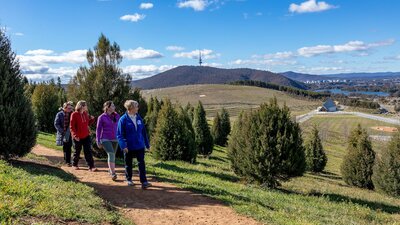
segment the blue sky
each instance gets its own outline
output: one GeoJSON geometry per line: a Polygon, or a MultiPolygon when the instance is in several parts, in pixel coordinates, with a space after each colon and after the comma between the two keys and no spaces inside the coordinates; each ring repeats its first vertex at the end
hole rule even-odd
{"type": "Polygon", "coordinates": [[[400,13],[400,1],[390,0],[369,0],[361,1],[339,0],[154,0],[143,1],[129,0],[0,0],[0,26],[4,27],[12,42],[13,49],[18,55],[23,73],[31,80],[46,80],[59,75],[65,83],[73,76],[80,65],[87,65],[85,57],[86,50],[94,46],[100,34],[104,33],[110,40],[118,43],[123,51],[124,59],[121,66],[124,72],[131,73],[134,79],[147,77],[180,65],[197,65],[198,50],[202,50],[205,65],[223,68],[241,68],[245,67],[279,72],[290,71],[315,74],[354,72],[400,71],[400,13]]]}

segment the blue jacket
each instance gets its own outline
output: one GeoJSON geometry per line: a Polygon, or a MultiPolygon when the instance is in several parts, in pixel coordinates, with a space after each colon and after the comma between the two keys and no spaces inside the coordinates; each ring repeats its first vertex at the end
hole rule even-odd
{"type": "Polygon", "coordinates": [[[64,118],[65,114],[63,110],[62,110],[57,113],[57,114],[54,121],[54,127],[55,127],[57,131],[56,140],[56,145],[58,146],[62,146],[63,144],[63,142],[68,142],[70,137],[70,133],[69,126],[68,127],[64,133],[64,118]]]}
{"type": "Polygon", "coordinates": [[[147,135],[146,129],[143,120],[138,113],[136,117],[137,130],[133,122],[126,112],[119,120],[118,124],[117,133],[117,137],[121,150],[127,147],[129,151],[141,150],[145,148],[150,148],[149,141],[147,135]]]}

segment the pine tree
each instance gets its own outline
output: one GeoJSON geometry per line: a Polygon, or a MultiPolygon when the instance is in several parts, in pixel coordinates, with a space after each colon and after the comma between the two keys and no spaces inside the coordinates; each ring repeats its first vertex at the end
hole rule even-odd
{"type": "Polygon", "coordinates": [[[213,147],[213,139],[207,122],[206,115],[205,111],[201,102],[199,101],[198,105],[194,112],[193,126],[195,133],[195,139],[197,151],[200,154],[205,155],[209,155],[212,153],[213,147]]]}
{"type": "Polygon", "coordinates": [[[319,132],[316,126],[313,126],[313,128],[311,132],[311,136],[307,141],[305,145],[306,160],[307,166],[307,170],[310,171],[315,172],[319,172],[323,171],[326,165],[327,161],[327,157],[323,149],[322,143],[320,138],[319,136],[319,132]]]}
{"type": "Polygon", "coordinates": [[[372,148],[371,142],[368,135],[366,130],[362,128],[360,124],[354,129],[350,135],[348,143],[347,153],[345,157],[341,166],[341,170],[343,179],[347,184],[355,186],[362,188],[372,189],[374,188],[372,180],[373,169],[375,157],[375,153],[372,148]]]}
{"type": "Polygon", "coordinates": [[[149,104],[149,108],[151,108],[151,111],[148,112],[145,118],[147,129],[148,135],[150,138],[151,139],[154,133],[157,123],[158,118],[158,114],[161,108],[160,103],[157,98],[151,98],[149,104]],[[150,107],[150,105],[152,101],[152,105],[150,107]]]}
{"type": "Polygon", "coordinates": [[[180,141],[181,145],[185,146],[183,149],[182,159],[181,160],[193,163],[196,161],[197,155],[197,151],[195,143],[195,135],[191,120],[187,112],[181,107],[179,107],[178,110],[178,120],[181,131],[177,132],[182,132],[183,138],[181,142],[180,141]]]}
{"type": "Polygon", "coordinates": [[[33,110],[36,116],[38,129],[45,132],[51,132],[55,131],[54,124],[54,118],[58,111],[59,106],[58,92],[55,84],[51,82],[47,83],[42,83],[38,85],[35,89],[32,96],[32,100],[33,110]]]}
{"type": "Polygon", "coordinates": [[[60,77],[57,77],[57,82],[58,98],[58,104],[59,106],[63,106],[63,105],[67,100],[67,96],[63,87],[62,88],[61,79],[60,77]]]}
{"type": "Polygon", "coordinates": [[[224,136],[224,132],[222,126],[222,122],[221,117],[217,111],[217,113],[215,117],[214,117],[212,129],[211,130],[215,145],[216,144],[222,146],[225,144],[224,136]]]}
{"type": "Polygon", "coordinates": [[[229,134],[230,134],[231,130],[230,117],[228,111],[224,108],[222,108],[221,117],[221,128],[223,132],[222,137],[221,147],[222,146],[226,146],[229,134]]]}
{"type": "Polygon", "coordinates": [[[181,109],[179,114],[173,107],[170,100],[165,100],[163,105],[161,109],[160,109],[158,121],[153,138],[151,142],[152,148],[157,159],[166,160],[182,160],[190,162],[194,162],[196,158],[196,152],[194,143],[194,134],[192,129],[188,125],[188,118],[181,109]]]}
{"type": "Polygon", "coordinates": [[[30,152],[31,148],[35,145],[37,132],[35,124],[35,120],[30,100],[24,93],[24,79],[21,73],[19,63],[14,52],[12,51],[10,42],[3,30],[0,29],[0,122],[0,158],[3,158],[7,160],[14,157],[21,157],[30,152]]]}
{"type": "Polygon", "coordinates": [[[372,178],[374,186],[380,191],[392,196],[400,197],[400,134],[398,131],[392,138],[387,148],[382,150],[382,154],[380,158],[378,158],[377,162],[374,168],[374,172],[372,178]]]}
{"type": "MultiPolygon", "coordinates": [[[[116,43],[111,43],[110,41],[105,35],[101,34],[93,50],[89,49],[86,56],[89,67],[81,66],[78,70],[76,75],[72,78],[68,87],[68,98],[73,101],[86,100],[88,104],[90,114],[95,115],[100,115],[103,111],[103,103],[109,100],[114,102],[117,111],[121,113],[125,110],[123,106],[124,102],[128,99],[139,100],[132,97],[131,96],[135,93],[130,90],[131,77],[123,73],[119,66],[123,58],[120,52],[120,46],[116,43]]],[[[139,112],[140,114],[142,110],[142,104],[139,112]]]]}
{"type": "Polygon", "coordinates": [[[194,107],[189,103],[191,102],[188,102],[184,109],[187,113],[191,121],[193,122],[194,114],[194,107]]]}
{"type": "Polygon", "coordinates": [[[228,145],[228,157],[232,163],[232,167],[235,173],[243,177],[249,182],[256,182],[268,187],[276,187],[280,180],[302,175],[306,166],[303,142],[299,125],[291,120],[289,108],[285,106],[281,109],[277,103],[276,97],[267,104],[262,104],[259,109],[251,112],[241,114],[236,122],[232,131],[231,138],[228,145]]]}

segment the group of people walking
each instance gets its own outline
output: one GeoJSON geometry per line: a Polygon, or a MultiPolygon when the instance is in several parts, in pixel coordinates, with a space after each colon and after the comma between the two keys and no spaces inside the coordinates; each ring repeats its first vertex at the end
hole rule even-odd
{"type": "MultiPolygon", "coordinates": [[[[111,101],[105,102],[103,106],[104,113],[99,116],[97,120],[96,135],[96,141],[97,145],[100,149],[104,149],[107,154],[109,171],[112,180],[117,180],[117,175],[115,169],[115,156],[119,145],[123,153],[125,164],[125,177],[128,185],[133,187],[132,173],[133,167],[132,165],[134,156],[138,162],[140,180],[142,188],[146,188],[151,186],[146,177],[146,170],[144,158],[145,154],[145,150],[150,148],[149,142],[144,122],[138,113],[139,105],[137,101],[131,100],[127,100],[124,105],[126,112],[121,117],[115,110],[115,104],[111,101]]],[[[63,146],[64,158],[66,164],[77,170],[80,169],[78,165],[82,148],[83,148],[84,155],[89,171],[93,172],[98,171],[94,164],[89,126],[95,122],[95,118],[88,113],[88,107],[86,102],[81,100],[76,105],[74,110],[72,101],[64,103],[62,108],[57,114],[55,118],[54,125],[57,131],[56,142],[57,146],[63,146]],[[72,145],[75,150],[71,161],[72,150],[72,145]]]]}

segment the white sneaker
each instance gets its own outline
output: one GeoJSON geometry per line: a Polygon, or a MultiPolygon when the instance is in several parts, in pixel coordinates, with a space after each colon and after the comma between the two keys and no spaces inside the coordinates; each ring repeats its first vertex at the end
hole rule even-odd
{"type": "Polygon", "coordinates": [[[131,181],[127,181],[127,185],[130,186],[134,186],[134,183],[131,181]]]}

